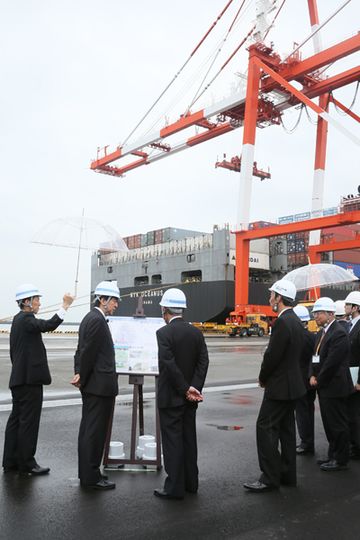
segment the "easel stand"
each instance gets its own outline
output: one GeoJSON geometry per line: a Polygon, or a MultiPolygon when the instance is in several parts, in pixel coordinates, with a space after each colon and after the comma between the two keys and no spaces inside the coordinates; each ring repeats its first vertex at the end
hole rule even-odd
{"type": "Polygon", "coordinates": [[[137,425],[137,419],[139,416],[139,435],[144,435],[144,418],[143,393],[144,375],[129,375],[129,384],[133,384],[133,401],[131,427],[131,435],[130,458],[109,458],[109,451],[113,422],[115,401],[111,416],[105,445],[103,463],[104,467],[111,468],[116,468],[116,466],[129,464],[133,465],[152,466],[156,466],[157,470],[162,469],[161,458],[161,443],[159,415],[157,407],[157,400],[158,376],[151,375],[155,377],[155,422],[156,434],[155,438],[156,442],[156,459],[152,460],[145,460],[136,457],[137,425]]]}

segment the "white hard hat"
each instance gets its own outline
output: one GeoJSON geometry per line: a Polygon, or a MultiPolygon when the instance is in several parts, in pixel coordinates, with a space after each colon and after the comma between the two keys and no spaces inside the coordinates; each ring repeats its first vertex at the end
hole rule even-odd
{"type": "Polygon", "coordinates": [[[285,279],[283,279],[276,281],[268,290],[273,291],[278,294],[284,297],[288,298],[292,300],[295,300],[296,294],[296,288],[294,284],[290,281],[285,279]]]}
{"type": "Polygon", "coordinates": [[[117,281],[101,281],[96,287],[94,292],[95,296],[100,297],[102,296],[107,297],[114,297],[119,299],[120,297],[120,291],[117,285],[117,281]]]}
{"type": "Polygon", "coordinates": [[[343,300],[336,300],[335,303],[336,310],[335,311],[335,316],[344,316],[345,314],[345,301],[343,300]]]}
{"type": "Polygon", "coordinates": [[[293,310],[300,320],[304,322],[310,320],[310,317],[308,309],[303,305],[296,305],[293,310]]]}
{"type": "Polygon", "coordinates": [[[185,294],[180,289],[174,288],[169,288],[164,294],[160,302],[160,306],[164,307],[175,308],[185,309],[187,307],[185,294]]]}
{"type": "Polygon", "coordinates": [[[322,311],[329,312],[334,312],[335,314],[336,308],[335,303],[331,298],[327,297],[322,297],[315,301],[312,312],[322,311]]]}
{"type": "Polygon", "coordinates": [[[355,305],[360,306],[360,291],[351,291],[345,299],[345,304],[351,304],[355,305]]]}
{"type": "Polygon", "coordinates": [[[27,298],[31,298],[35,296],[42,296],[38,288],[33,284],[26,283],[21,285],[17,287],[16,292],[16,301],[22,300],[27,298]]]}

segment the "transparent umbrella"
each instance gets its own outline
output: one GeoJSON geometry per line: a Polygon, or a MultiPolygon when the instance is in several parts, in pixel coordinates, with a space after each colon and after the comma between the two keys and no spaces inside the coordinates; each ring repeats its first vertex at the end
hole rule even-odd
{"type": "Polygon", "coordinates": [[[69,217],[56,219],[48,223],[37,232],[31,242],[39,244],[60,247],[72,248],[77,250],[77,259],[75,283],[75,297],[77,292],[80,258],[80,254],[81,250],[97,251],[98,249],[102,249],[108,252],[124,252],[128,251],[128,247],[123,239],[114,228],[109,225],[100,222],[95,219],[84,217],[84,211],[81,217],[69,217]]]}
{"type": "Polygon", "coordinates": [[[306,290],[318,287],[343,283],[354,281],[358,279],[354,274],[354,273],[334,264],[324,263],[319,263],[317,264],[309,264],[298,268],[285,275],[284,278],[294,283],[298,291],[301,290],[306,290]]]}

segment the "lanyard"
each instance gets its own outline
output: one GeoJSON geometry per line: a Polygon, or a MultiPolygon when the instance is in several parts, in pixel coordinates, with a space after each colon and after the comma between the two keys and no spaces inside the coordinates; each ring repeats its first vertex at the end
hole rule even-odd
{"type": "Polygon", "coordinates": [[[325,330],[323,329],[321,337],[318,344],[317,345],[315,353],[315,355],[318,355],[319,354],[319,350],[321,346],[323,340],[325,336],[325,330]]]}

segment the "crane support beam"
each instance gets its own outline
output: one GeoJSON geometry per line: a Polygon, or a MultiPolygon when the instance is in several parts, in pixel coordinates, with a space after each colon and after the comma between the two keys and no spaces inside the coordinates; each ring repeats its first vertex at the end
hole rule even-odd
{"type": "Polygon", "coordinates": [[[345,212],[328,216],[312,218],[312,219],[284,224],[276,225],[272,225],[268,227],[257,228],[241,231],[235,231],[236,235],[238,235],[243,239],[251,240],[259,238],[266,238],[274,236],[280,236],[298,232],[304,232],[319,229],[324,229],[332,227],[354,224],[355,223],[360,223],[360,209],[352,212],[345,212]]]}
{"type": "MultiPolygon", "coordinates": [[[[343,41],[308,58],[297,63],[283,66],[280,65],[278,71],[282,78],[288,81],[292,80],[296,80],[301,82],[304,76],[312,73],[329,64],[337,61],[360,50],[360,32],[354,36],[343,41]]],[[[276,88],[277,84],[273,81],[266,79],[262,81],[261,90],[266,93],[276,88]]]]}
{"type": "MultiPolygon", "coordinates": [[[[255,229],[240,231],[235,231],[236,235],[236,258],[235,291],[235,306],[248,304],[249,280],[249,271],[248,258],[244,259],[251,240],[276,236],[280,236],[298,232],[302,232],[352,224],[356,223],[360,223],[360,210],[357,211],[341,213],[329,216],[321,217],[293,223],[277,225],[255,229]]],[[[309,247],[309,255],[312,262],[320,262],[320,253],[315,249],[319,246],[309,247]]],[[[327,243],[327,251],[331,251],[332,244],[327,243]]]]}
{"type": "MultiPolygon", "coordinates": [[[[91,169],[100,172],[121,176],[128,171],[161,158],[157,156],[137,161],[123,167],[111,167],[112,173],[108,169],[109,164],[121,159],[125,156],[140,152],[147,153],[147,149],[154,143],[163,143],[164,139],[191,127],[201,126],[206,130],[187,139],[187,141],[170,148],[166,155],[170,155],[181,150],[208,140],[239,127],[243,124],[245,112],[245,97],[237,93],[222,101],[193,113],[186,114],[173,123],[133,143],[118,147],[108,154],[106,146],[104,155],[91,162],[91,169]],[[235,123],[226,121],[218,123],[215,128],[208,126],[206,121],[218,115],[234,119],[235,123]]],[[[262,59],[265,66],[271,65],[274,69],[274,73],[279,75],[282,81],[298,80],[305,86],[302,95],[312,98],[359,79],[359,67],[324,81],[319,81],[308,87],[309,81],[309,75],[322,67],[353,53],[360,50],[360,33],[348,39],[302,61],[280,64],[271,56],[266,54],[255,45],[250,47],[250,52],[262,59]]],[[[284,87],[282,83],[267,75],[260,80],[260,88],[262,93],[267,93],[279,87],[284,87]]],[[[294,105],[290,100],[286,103],[282,103],[281,111],[294,105]]]]}
{"type": "Polygon", "coordinates": [[[356,238],[351,240],[341,241],[335,241],[327,242],[317,245],[309,246],[309,257],[312,252],[317,253],[329,252],[346,250],[353,249],[360,249],[360,235],[356,238]]]}
{"type": "Polygon", "coordinates": [[[307,97],[311,99],[326,93],[330,92],[347,85],[351,84],[360,80],[360,66],[356,66],[356,67],[345,71],[336,75],[320,81],[313,84],[313,85],[303,88],[303,92],[307,97]]]}

